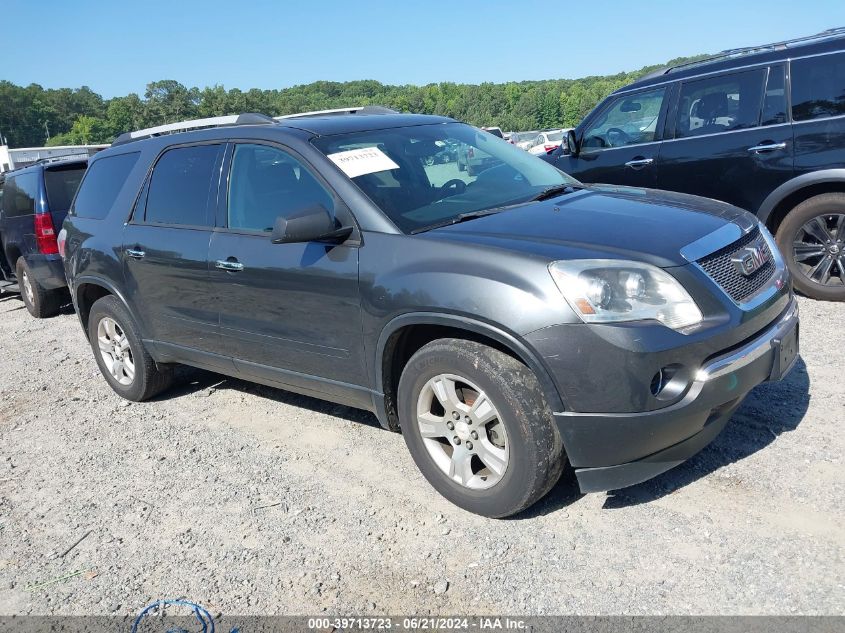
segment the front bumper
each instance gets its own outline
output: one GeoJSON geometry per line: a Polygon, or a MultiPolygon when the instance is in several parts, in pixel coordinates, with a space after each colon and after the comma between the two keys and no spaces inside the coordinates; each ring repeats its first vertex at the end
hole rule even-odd
{"type": "Polygon", "coordinates": [[[583,493],[610,490],[640,483],[670,469],[688,459],[712,441],[723,428],[749,391],[762,382],[782,379],[797,360],[798,332],[798,303],[793,297],[787,308],[776,321],[749,341],[723,354],[710,359],[697,371],[684,397],[670,406],[652,411],[632,413],[594,413],[562,412],[553,414],[583,493]]]}

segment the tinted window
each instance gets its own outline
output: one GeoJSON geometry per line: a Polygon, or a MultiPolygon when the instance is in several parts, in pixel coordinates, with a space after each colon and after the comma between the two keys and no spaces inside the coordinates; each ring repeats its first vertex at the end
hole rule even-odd
{"type": "Polygon", "coordinates": [[[791,63],[792,109],[793,119],[797,121],[840,115],[845,115],[845,53],[835,54],[796,60],[791,63]]]}
{"type": "Polygon", "coordinates": [[[786,108],[787,110],[785,90],[784,66],[775,66],[770,69],[763,105],[763,112],[761,121],[761,125],[767,125],[783,123],[787,121],[786,108]]]}
{"type": "Polygon", "coordinates": [[[46,169],[44,173],[47,199],[50,211],[67,211],[79,186],[85,171],[85,165],[72,166],[65,166],[46,169]]]}
{"type": "Polygon", "coordinates": [[[34,214],[35,204],[38,197],[39,181],[37,171],[32,171],[7,178],[4,186],[3,203],[3,210],[5,217],[16,217],[34,214]]]}
{"type": "Polygon", "coordinates": [[[649,92],[619,97],[585,130],[581,148],[610,148],[649,142],[656,139],[656,128],[666,89],[661,88],[649,92]]]}
{"type": "Polygon", "coordinates": [[[165,152],[157,162],[152,174],[148,189],[145,222],[195,226],[210,226],[208,208],[209,198],[212,192],[212,176],[215,164],[223,145],[203,145],[173,149],[165,152]]]}
{"type": "Polygon", "coordinates": [[[759,124],[763,85],[766,73],[764,69],[750,71],[714,77],[697,81],[685,82],[681,88],[675,137],[678,138],[729,131],[757,126],[759,124]]]}
{"type": "Polygon", "coordinates": [[[93,162],[87,172],[73,206],[73,214],[83,218],[102,219],[106,217],[114,204],[121,190],[128,175],[140,156],[139,151],[125,154],[103,158],[93,162]]]}
{"type": "Polygon", "coordinates": [[[328,193],[302,164],[285,152],[269,146],[242,144],[235,148],[232,163],[228,202],[228,226],[232,228],[271,231],[277,216],[288,216],[314,204],[321,204],[333,214],[334,208],[333,200],[328,193]]]}

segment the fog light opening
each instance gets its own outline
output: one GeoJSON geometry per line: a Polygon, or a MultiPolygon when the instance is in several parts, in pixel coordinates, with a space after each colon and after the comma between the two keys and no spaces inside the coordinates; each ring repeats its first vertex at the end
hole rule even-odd
{"type": "Polygon", "coordinates": [[[683,366],[678,364],[672,364],[662,368],[655,373],[650,384],[650,390],[652,395],[656,398],[662,400],[673,400],[682,394],[687,388],[689,381],[687,376],[688,372],[683,371],[683,366]]]}

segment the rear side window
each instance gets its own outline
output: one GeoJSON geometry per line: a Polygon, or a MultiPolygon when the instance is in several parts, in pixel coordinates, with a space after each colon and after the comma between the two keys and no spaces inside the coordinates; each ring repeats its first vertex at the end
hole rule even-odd
{"type": "Polygon", "coordinates": [[[83,181],[75,200],[72,213],[80,218],[101,219],[106,217],[114,204],[130,172],[140,156],[140,151],[103,158],[92,162],[83,181]]]}
{"type": "Polygon", "coordinates": [[[792,114],[794,120],[800,121],[841,115],[845,115],[845,53],[834,54],[795,60],[791,62],[792,114]]]}
{"type": "Polygon", "coordinates": [[[49,208],[52,212],[68,210],[85,172],[85,165],[71,167],[67,166],[45,169],[45,185],[49,208]]]}
{"type": "Polygon", "coordinates": [[[6,218],[25,216],[34,214],[36,201],[38,197],[39,182],[37,170],[16,175],[6,179],[2,201],[3,205],[3,213],[6,218]]]}
{"type": "Polygon", "coordinates": [[[680,138],[723,132],[759,126],[765,69],[758,69],[749,71],[720,76],[684,83],[681,88],[675,137],[680,138]]]}
{"type": "Polygon", "coordinates": [[[210,226],[209,199],[216,186],[212,188],[213,173],[222,145],[201,145],[167,150],[157,162],[149,182],[145,215],[145,222],[149,223],[194,226],[210,226]]]}

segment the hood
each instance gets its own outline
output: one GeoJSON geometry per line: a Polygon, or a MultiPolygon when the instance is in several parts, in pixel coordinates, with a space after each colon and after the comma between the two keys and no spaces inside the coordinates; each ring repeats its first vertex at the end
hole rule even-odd
{"type": "Polygon", "coordinates": [[[734,206],[713,200],[684,194],[647,189],[605,185],[593,185],[580,190],[545,201],[524,204],[496,214],[433,230],[419,235],[432,238],[477,243],[554,259],[603,258],[643,261],[662,267],[684,265],[688,263],[680,254],[682,248],[732,222],[744,230],[757,221],[752,215],[734,206]]]}

